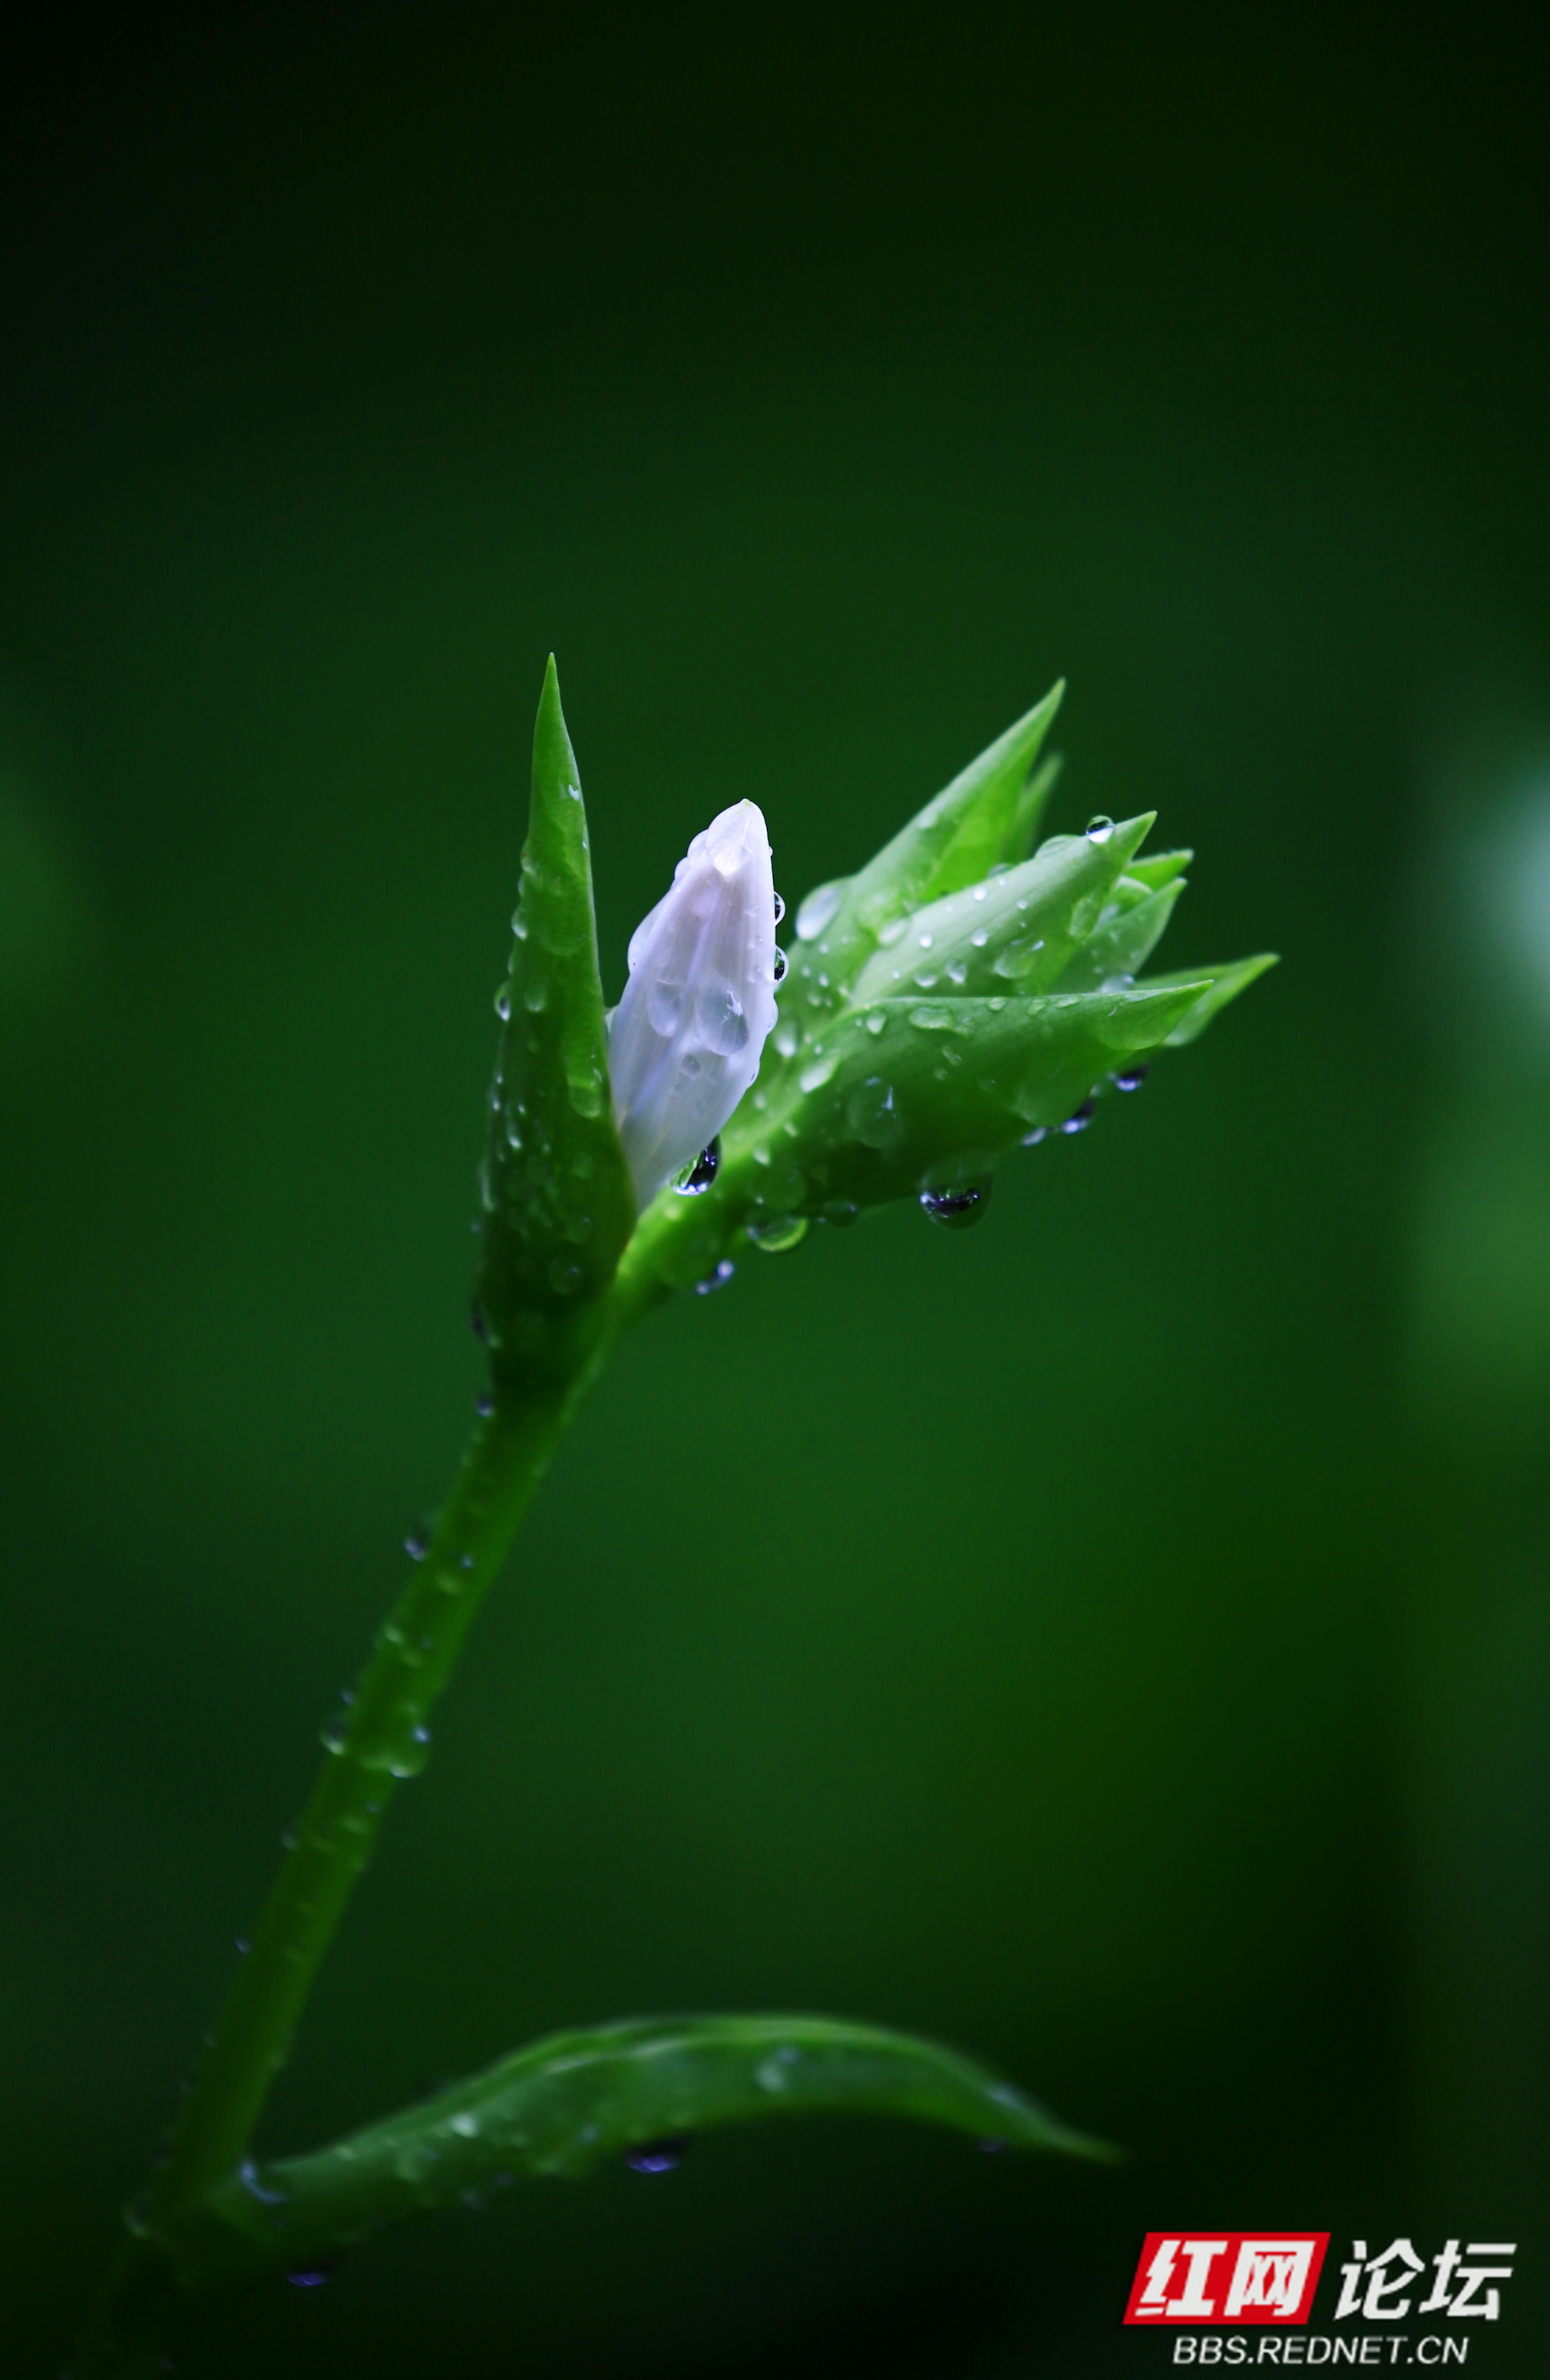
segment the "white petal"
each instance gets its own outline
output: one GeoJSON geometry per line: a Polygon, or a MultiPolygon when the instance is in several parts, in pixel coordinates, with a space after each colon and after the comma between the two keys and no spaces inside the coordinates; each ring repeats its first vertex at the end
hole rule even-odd
{"type": "Polygon", "coordinates": [[[771,856],[764,819],[757,805],[745,799],[719,815],[692,843],[669,892],[638,927],[628,946],[630,975],[611,1027],[610,1063],[614,1111],[640,1207],[693,1160],[724,1125],[758,1072],[763,1045],[775,1022],[774,972],[775,928],[771,856]]]}

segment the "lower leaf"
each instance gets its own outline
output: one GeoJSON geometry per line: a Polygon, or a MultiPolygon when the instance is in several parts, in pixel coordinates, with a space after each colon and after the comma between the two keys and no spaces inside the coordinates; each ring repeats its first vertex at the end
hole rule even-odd
{"type": "Polygon", "coordinates": [[[261,2166],[247,2164],[165,2242],[184,2286],[200,2290],[274,2270],[308,2271],[389,2224],[454,2206],[525,2176],[584,2174],[602,2160],[735,2121],[835,2112],[912,2117],[1017,2148],[1109,2159],[1115,2151],[1068,2128],[1034,2100],[966,2057],[930,2042],[876,2027],[799,2014],[647,2020],[548,2036],[471,2078],[312,2154],[261,2166]]]}

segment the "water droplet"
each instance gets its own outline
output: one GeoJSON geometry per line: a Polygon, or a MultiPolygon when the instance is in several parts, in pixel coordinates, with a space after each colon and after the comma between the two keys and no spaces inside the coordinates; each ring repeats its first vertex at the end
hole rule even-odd
{"type": "Polygon", "coordinates": [[[983,902],[987,896],[987,885],[983,883],[973,888],[972,896],[976,902],[983,902]]]}
{"type": "Polygon", "coordinates": [[[672,1186],[681,1196],[693,1196],[702,1195],[710,1187],[716,1178],[721,1163],[720,1139],[718,1135],[701,1152],[691,1167],[687,1168],[674,1182],[672,1186]]]}
{"type": "Polygon", "coordinates": [[[971,938],[972,945],[976,948],[985,948],[989,939],[989,929],[982,928],[975,931],[971,938]]]}
{"type": "Polygon", "coordinates": [[[908,929],[909,921],[908,917],[900,917],[892,920],[881,928],[877,936],[879,947],[890,948],[903,937],[908,929]]]}
{"type": "Polygon", "coordinates": [[[675,2136],[642,2144],[625,2152],[625,2162],[632,2169],[644,2174],[654,2175],[672,2171],[680,2165],[690,2144],[686,2136],[675,2136]]]}
{"type": "Polygon", "coordinates": [[[774,1048],[782,1058],[789,1059],[794,1055],[799,1044],[799,1037],[796,1027],[789,1022],[782,1022],[777,1027],[772,1037],[774,1048]]]}
{"type": "Polygon", "coordinates": [[[856,1202],[842,1199],[833,1199],[826,1202],[821,1210],[821,1219],[832,1228],[847,1229],[857,1220],[861,1210],[856,1202]]]}
{"type": "Polygon", "coordinates": [[[487,1392],[476,1399],[475,1407],[476,1414],[481,1418],[487,1418],[493,1415],[496,1409],[496,1402],[494,1397],[487,1392]]]}
{"type": "Polygon", "coordinates": [[[770,1253],[781,1253],[795,1247],[805,1236],[808,1227],[807,1218],[799,1215],[754,1219],[746,1226],[748,1238],[758,1248],[770,1253]]]}
{"type": "Polygon", "coordinates": [[[325,2284],[335,2268],[333,2263],[325,2263],[308,2267],[287,2271],[285,2277],[288,2283],[294,2287],[304,2289],[317,2288],[325,2284]]]}
{"type": "Polygon", "coordinates": [[[343,1722],[335,1720],[325,1724],[321,1732],[321,1741],[325,1750],[336,1756],[344,1753],[347,1740],[347,1731],[343,1722]]]}
{"type": "Polygon", "coordinates": [[[527,921],[520,906],[513,914],[511,921],[512,931],[517,940],[524,941],[527,938],[528,932],[527,921]]]}
{"type": "Polygon", "coordinates": [[[244,1957],[250,1955],[251,1949],[251,1944],[248,1937],[237,1936],[235,1940],[235,1945],[238,1954],[244,1957]]]}
{"type": "Polygon", "coordinates": [[[495,995],[494,1005],[497,1015],[503,1022],[509,1021],[511,1014],[511,988],[509,983],[502,986],[495,995]]]}
{"type": "Polygon", "coordinates": [[[413,1560],[418,1562],[425,1558],[430,1539],[430,1531],[428,1525],[420,1525],[411,1530],[405,1537],[404,1549],[413,1560]]]}
{"type": "Polygon", "coordinates": [[[843,897],[843,885],[838,881],[814,889],[804,900],[797,912],[795,929],[798,940],[812,941],[821,935],[839,910],[843,897]]]}
{"type": "Polygon", "coordinates": [[[653,1029],[664,1038],[672,1038],[678,1030],[682,1014],[685,987],[683,983],[654,981],[648,987],[647,998],[648,1016],[653,1029]]]}
{"type": "Polygon", "coordinates": [[[450,2130],[461,2138],[475,2138],[479,2132],[479,2119],[477,2114],[464,2110],[450,2119],[450,2130]]]}
{"type": "Polygon", "coordinates": [[[897,1109],[893,1086],[879,1076],[871,1076],[850,1094],[846,1101],[846,1117],[856,1138],[868,1148],[883,1150],[895,1145],[902,1135],[903,1123],[897,1109]]]}
{"type": "Polygon", "coordinates": [[[733,1278],[735,1269],[732,1259],[722,1258],[717,1263],[711,1274],[696,1283],[696,1294],[708,1295],[724,1287],[733,1278]]]}
{"type": "Polygon", "coordinates": [[[470,1327],[476,1336],[484,1342],[488,1342],[490,1335],[488,1321],[480,1309],[475,1307],[470,1310],[469,1319],[470,1327]]]}
{"type": "Polygon", "coordinates": [[[1022,1137],[1021,1145],[1024,1147],[1034,1147],[1042,1142],[1047,1135],[1047,1126],[1040,1125],[1035,1127],[1022,1137]]]}
{"type": "Polygon", "coordinates": [[[880,1035],[885,1029],[889,1020],[887,1012],[880,1009],[875,1009],[866,1013],[863,1020],[866,1029],[869,1035],[875,1038],[880,1035]]]}
{"type": "Polygon", "coordinates": [[[1086,1129],[1092,1119],[1096,1107],[1096,1099],[1090,1096],[1059,1126],[1060,1132],[1067,1135],[1079,1133],[1086,1129]]]}
{"type": "Polygon", "coordinates": [[[545,1007],[548,996],[548,978],[540,974],[535,974],[526,989],[524,1002],[526,1009],[532,1014],[541,1013],[545,1007]]]}
{"type": "Polygon", "coordinates": [[[988,1178],[982,1183],[952,1188],[928,1189],[920,1194],[919,1203],[927,1216],[944,1228],[960,1230],[971,1227],[981,1220],[990,1198],[992,1184],[988,1178]]]}
{"type": "Polygon", "coordinates": [[[1114,831],[1114,820],[1102,813],[1091,818],[1085,829],[1086,839],[1100,846],[1109,840],[1114,831]]]}
{"type": "Polygon", "coordinates": [[[786,913],[786,904],[777,889],[773,893],[774,910],[774,922],[777,927],[781,923],[786,913]]]}
{"type": "Polygon", "coordinates": [[[1117,1088],[1122,1092],[1130,1092],[1137,1088],[1146,1080],[1149,1071],[1149,1065],[1142,1063],[1129,1065],[1122,1070],[1112,1073],[1111,1079],[1117,1088]]]}
{"type": "Polygon", "coordinates": [[[788,970],[788,960],[785,953],[777,945],[773,952],[773,981],[778,985],[784,979],[788,970]]]}
{"type": "Polygon", "coordinates": [[[814,1062],[803,1070],[799,1077],[799,1087],[803,1093],[810,1094],[827,1083],[837,1070],[840,1061],[840,1052],[834,1051],[826,1056],[817,1056],[814,1062]]]}
{"type": "Polygon", "coordinates": [[[909,1011],[908,1021],[911,1026],[920,1030],[939,1031],[951,1030],[956,1020],[951,1006],[918,1006],[909,1011]]]}
{"type": "Polygon", "coordinates": [[[945,971],[949,980],[956,986],[963,986],[967,976],[967,963],[960,960],[949,963],[945,971]]]}

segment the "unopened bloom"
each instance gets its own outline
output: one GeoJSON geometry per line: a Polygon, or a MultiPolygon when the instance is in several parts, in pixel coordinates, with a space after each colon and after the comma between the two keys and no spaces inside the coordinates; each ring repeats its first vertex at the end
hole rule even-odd
{"type": "Polygon", "coordinates": [[[776,1021],[776,909],[770,849],[763,815],[756,804],[744,799],[718,815],[692,842],[669,891],[637,928],[628,946],[629,978],[612,1021],[608,1055],[614,1116],[640,1208],[713,1142],[757,1075],[765,1042],[776,1021]]]}

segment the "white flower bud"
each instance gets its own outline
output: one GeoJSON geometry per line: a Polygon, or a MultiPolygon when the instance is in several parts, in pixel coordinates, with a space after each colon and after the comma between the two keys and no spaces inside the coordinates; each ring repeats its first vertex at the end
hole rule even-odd
{"type": "Polygon", "coordinates": [[[775,1022],[775,908],[770,850],[763,814],[745,799],[721,813],[692,843],[667,894],[637,927],[628,948],[629,978],[612,1024],[609,1061],[614,1112],[639,1208],[694,1160],[726,1123],[758,1071],[764,1043],[775,1022]]]}

